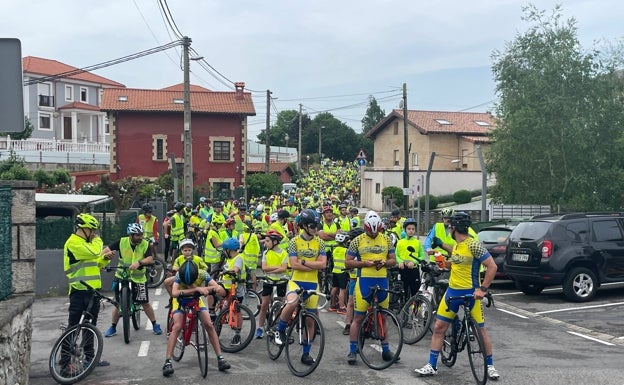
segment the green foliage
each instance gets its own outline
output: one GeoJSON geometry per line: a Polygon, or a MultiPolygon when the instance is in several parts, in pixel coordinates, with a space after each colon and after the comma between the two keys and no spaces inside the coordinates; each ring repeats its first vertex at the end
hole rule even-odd
{"type": "Polygon", "coordinates": [[[396,206],[401,207],[403,206],[404,197],[403,194],[403,189],[399,187],[395,186],[387,186],[389,187],[385,187],[382,191],[382,196],[385,197],[392,197],[396,206]]]}
{"type": "Polygon", "coordinates": [[[79,192],[85,195],[106,195],[100,183],[95,184],[87,182],[82,184],[79,188],[79,192]]]}
{"type": "Polygon", "coordinates": [[[471,201],[472,195],[471,197],[471,192],[467,190],[459,190],[453,194],[453,198],[455,203],[460,204],[468,203],[471,201]]]}
{"type": "Polygon", "coordinates": [[[57,169],[52,172],[52,177],[55,185],[56,184],[69,184],[71,181],[71,177],[68,171],[64,169],[57,169]]]}
{"type": "Polygon", "coordinates": [[[33,173],[33,177],[38,183],[38,188],[41,189],[45,187],[45,186],[49,186],[54,184],[54,180],[52,176],[47,172],[42,169],[38,169],[33,173]]]}
{"type": "MultiPolygon", "coordinates": [[[[298,147],[299,129],[299,113],[295,110],[283,110],[285,111],[280,111],[275,122],[270,128],[270,146],[286,146],[287,144],[285,138],[288,133],[288,147],[298,147]]],[[[310,126],[311,120],[307,114],[302,114],[301,118],[302,122],[302,133],[310,126]]],[[[257,137],[260,143],[266,143],[266,130],[262,130],[257,137]]]]}
{"type": "Polygon", "coordinates": [[[441,203],[446,203],[455,202],[454,196],[450,194],[446,194],[448,195],[441,195],[437,197],[438,202],[441,203]]]}
{"type": "MultiPolygon", "coordinates": [[[[429,198],[429,205],[430,210],[436,209],[438,207],[439,203],[439,198],[434,195],[430,195],[429,198]]],[[[426,200],[426,196],[424,195],[419,198],[420,202],[420,206],[424,211],[426,200]]]]}
{"type": "Polygon", "coordinates": [[[268,174],[260,173],[252,174],[246,177],[246,185],[248,189],[251,196],[268,196],[277,191],[281,191],[282,187],[282,183],[278,176],[272,173],[268,174]]]}
{"type": "Polygon", "coordinates": [[[24,130],[20,132],[4,132],[0,133],[0,136],[9,136],[14,140],[18,140],[27,139],[31,137],[34,127],[28,118],[25,115],[24,120],[24,130]]]}
{"type": "Polygon", "coordinates": [[[31,172],[25,167],[25,163],[24,158],[17,156],[13,150],[11,150],[9,156],[6,160],[0,162],[0,180],[30,180],[33,178],[31,172]]]}
{"type": "Polygon", "coordinates": [[[578,40],[575,19],[562,21],[560,6],[555,8],[550,19],[533,6],[525,7],[524,20],[532,24],[526,33],[517,35],[514,41],[507,44],[505,52],[494,52],[493,72],[499,97],[496,113],[499,123],[493,135],[494,142],[485,153],[488,171],[496,174],[497,186],[491,190],[493,198],[508,203],[549,204],[554,211],[565,207],[571,210],[603,210],[619,208],[624,200],[623,172],[624,160],[621,128],[624,121],[624,84],[621,76],[616,76],[616,70],[621,64],[622,55],[602,53],[597,49],[589,51],[582,48],[578,40]]]}
{"type": "Polygon", "coordinates": [[[362,125],[362,133],[365,134],[372,128],[385,118],[385,111],[381,109],[375,98],[371,95],[369,98],[369,105],[366,111],[365,115],[361,121],[362,125]]]}

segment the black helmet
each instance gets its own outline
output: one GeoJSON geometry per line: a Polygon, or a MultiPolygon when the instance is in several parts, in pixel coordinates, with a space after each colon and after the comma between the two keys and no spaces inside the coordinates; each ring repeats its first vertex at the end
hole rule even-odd
{"type": "Polygon", "coordinates": [[[198,266],[191,260],[190,260],[183,263],[178,271],[178,275],[181,282],[186,285],[191,285],[197,280],[198,276],[198,266]]]}
{"type": "Polygon", "coordinates": [[[460,233],[467,234],[468,228],[471,224],[471,218],[467,213],[463,212],[455,212],[454,216],[450,220],[450,224],[454,229],[460,233]]]}
{"type": "Polygon", "coordinates": [[[405,229],[408,225],[412,224],[411,225],[417,226],[417,222],[416,219],[412,218],[408,218],[404,221],[403,225],[403,229],[405,229]]]}
{"type": "Polygon", "coordinates": [[[364,233],[364,229],[360,227],[358,227],[349,231],[349,238],[352,240],[363,233],[364,233]]]}
{"type": "Polygon", "coordinates": [[[174,209],[177,213],[178,212],[186,207],[185,206],[182,202],[177,202],[176,204],[175,202],[174,209]]]}
{"type": "Polygon", "coordinates": [[[290,217],[290,213],[286,210],[281,210],[279,211],[278,212],[278,218],[286,219],[290,217]]]}
{"type": "Polygon", "coordinates": [[[152,205],[149,203],[145,203],[142,207],[142,211],[145,213],[152,213],[153,209],[152,205]]]}
{"type": "Polygon", "coordinates": [[[317,212],[316,214],[314,210],[309,209],[305,209],[298,216],[300,225],[305,226],[312,224],[317,224],[317,212]]]}

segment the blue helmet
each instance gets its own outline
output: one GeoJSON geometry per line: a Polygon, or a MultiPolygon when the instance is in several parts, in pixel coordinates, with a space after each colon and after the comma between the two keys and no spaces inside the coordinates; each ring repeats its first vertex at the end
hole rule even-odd
{"type": "Polygon", "coordinates": [[[198,266],[191,260],[190,260],[183,263],[178,271],[178,276],[181,282],[186,285],[192,285],[197,279],[199,274],[198,271],[198,266]]]}
{"type": "Polygon", "coordinates": [[[234,238],[229,238],[225,240],[224,240],[222,244],[223,251],[224,250],[237,250],[240,248],[240,244],[238,240],[234,238]]]}

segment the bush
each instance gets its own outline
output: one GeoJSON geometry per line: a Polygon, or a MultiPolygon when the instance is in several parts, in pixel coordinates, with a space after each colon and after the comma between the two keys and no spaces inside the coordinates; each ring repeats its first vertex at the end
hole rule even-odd
{"type": "MultiPolygon", "coordinates": [[[[438,207],[439,201],[438,197],[434,196],[435,195],[430,195],[429,198],[429,205],[430,210],[436,209],[438,207]]],[[[421,210],[425,210],[425,204],[426,196],[422,195],[419,199],[420,199],[420,204],[421,210]]]]}
{"type": "Polygon", "coordinates": [[[385,197],[389,197],[393,198],[395,206],[402,207],[404,198],[403,193],[403,189],[399,187],[395,186],[387,186],[389,187],[385,187],[382,191],[382,196],[385,197]]]}
{"type": "Polygon", "coordinates": [[[459,190],[453,194],[453,198],[456,203],[458,204],[462,204],[469,203],[471,200],[472,196],[470,191],[466,190],[459,190]]]}

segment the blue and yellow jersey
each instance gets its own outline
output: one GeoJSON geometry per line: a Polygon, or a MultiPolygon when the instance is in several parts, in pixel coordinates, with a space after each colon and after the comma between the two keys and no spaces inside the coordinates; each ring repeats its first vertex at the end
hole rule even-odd
{"type": "Polygon", "coordinates": [[[465,240],[454,245],[450,259],[452,263],[449,284],[450,289],[473,289],[480,286],[480,276],[479,274],[481,263],[491,256],[485,247],[478,241],[470,237],[465,240]]]}
{"type": "MultiPolygon", "coordinates": [[[[390,237],[380,232],[374,239],[365,234],[360,235],[351,241],[347,253],[348,256],[360,261],[364,261],[373,260],[373,261],[386,260],[389,255],[394,256],[395,251],[390,237]]],[[[358,277],[373,277],[378,278],[383,277],[387,277],[387,274],[385,266],[377,270],[378,269],[374,266],[359,268],[358,277]]]]}
{"type": "MultiPolygon", "coordinates": [[[[300,235],[290,240],[288,247],[288,252],[289,258],[295,258],[308,261],[316,261],[321,256],[326,257],[325,245],[324,241],[317,236],[308,241],[300,235]]],[[[316,283],[318,283],[318,270],[306,271],[294,270],[291,279],[294,281],[316,283]]]]}
{"type": "MultiPolygon", "coordinates": [[[[197,256],[198,255],[193,255],[192,258],[193,263],[197,264],[198,270],[204,270],[208,269],[206,264],[201,257],[197,256]]],[[[172,266],[172,270],[177,271],[180,267],[186,260],[184,256],[185,255],[181,255],[175,259],[172,266]]]]}

